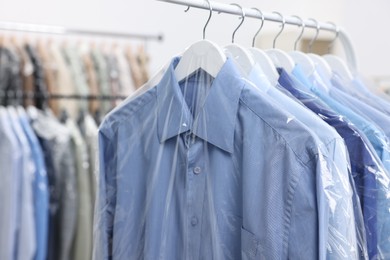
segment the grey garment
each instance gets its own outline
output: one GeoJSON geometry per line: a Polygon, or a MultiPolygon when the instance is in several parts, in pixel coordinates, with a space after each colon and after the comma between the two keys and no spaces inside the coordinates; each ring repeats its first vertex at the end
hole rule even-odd
{"type": "Polygon", "coordinates": [[[29,44],[25,44],[25,48],[32,62],[34,69],[33,76],[34,74],[34,92],[36,95],[35,100],[35,104],[37,108],[42,109],[46,107],[46,101],[45,97],[48,93],[48,92],[45,80],[43,64],[34,47],[29,44]]]}
{"type": "Polygon", "coordinates": [[[121,87],[121,95],[123,95],[127,96],[132,94],[136,89],[133,81],[129,64],[122,49],[118,47],[115,51],[115,55],[118,62],[119,69],[120,73],[119,76],[121,87]]]}
{"type": "Polygon", "coordinates": [[[91,199],[92,205],[95,205],[96,191],[97,184],[98,168],[99,163],[98,158],[98,127],[95,122],[91,115],[87,114],[84,119],[85,131],[85,139],[87,146],[89,157],[89,172],[91,192],[91,199]]]}
{"type": "MultiPolygon", "coordinates": [[[[123,86],[121,85],[120,78],[120,71],[118,61],[116,57],[113,53],[109,53],[111,54],[105,55],[105,58],[108,66],[109,76],[109,80],[111,92],[112,95],[120,95],[122,91],[123,86]]],[[[111,100],[111,103],[115,106],[121,102],[123,100],[119,99],[111,100]]]]}
{"type": "MultiPolygon", "coordinates": [[[[90,92],[86,77],[85,69],[83,64],[79,53],[77,49],[73,47],[68,47],[63,49],[64,56],[67,63],[73,79],[75,89],[79,95],[89,95],[90,92]]],[[[84,100],[79,100],[79,109],[84,111],[88,111],[88,99],[84,100]]]]}
{"type": "Polygon", "coordinates": [[[91,201],[88,155],[87,146],[77,126],[73,120],[67,119],[66,125],[71,134],[72,144],[75,153],[74,153],[76,164],[76,169],[78,192],[78,210],[76,231],[71,255],[73,260],[78,260],[91,259],[92,255],[92,239],[93,207],[91,201]]]}
{"type": "MultiPolygon", "coordinates": [[[[99,50],[95,48],[91,52],[96,72],[97,72],[98,78],[98,82],[101,96],[102,95],[111,95],[109,77],[109,73],[108,66],[104,57],[100,50],[99,50]]],[[[101,109],[102,114],[105,114],[111,110],[112,106],[110,100],[102,100],[101,105],[101,109]]]]}
{"type": "Polygon", "coordinates": [[[16,234],[17,224],[16,220],[18,214],[17,210],[18,200],[18,184],[20,181],[20,174],[22,162],[22,152],[19,148],[18,142],[9,122],[9,118],[6,109],[0,105],[0,165],[1,169],[0,174],[1,181],[0,182],[0,204],[3,210],[0,215],[0,259],[14,259],[14,248],[16,244],[16,234]]]}
{"type": "MultiPolygon", "coordinates": [[[[69,130],[63,125],[58,122],[56,118],[49,113],[45,113],[29,106],[28,111],[29,115],[32,120],[32,126],[42,145],[45,155],[45,159],[49,158],[52,165],[48,165],[47,172],[49,178],[50,192],[50,206],[51,222],[50,226],[51,230],[49,236],[48,259],[65,260],[71,259],[70,253],[75,234],[77,219],[78,199],[76,174],[74,153],[72,149],[69,130]]],[[[50,163],[48,159],[46,163],[50,163]]]]}
{"type": "Polygon", "coordinates": [[[16,104],[23,101],[20,96],[22,93],[22,83],[20,73],[20,60],[17,54],[12,51],[12,50],[8,48],[0,47],[0,105],[4,105],[4,106],[12,104],[16,104]]]}
{"type": "MultiPolygon", "coordinates": [[[[57,67],[56,80],[58,94],[69,95],[75,94],[76,90],[71,73],[65,60],[65,58],[61,50],[62,50],[57,44],[52,44],[49,46],[49,50],[54,61],[57,67]]],[[[59,107],[60,111],[67,111],[69,115],[73,118],[77,118],[79,110],[79,104],[78,100],[64,99],[59,99],[59,107]]]]}

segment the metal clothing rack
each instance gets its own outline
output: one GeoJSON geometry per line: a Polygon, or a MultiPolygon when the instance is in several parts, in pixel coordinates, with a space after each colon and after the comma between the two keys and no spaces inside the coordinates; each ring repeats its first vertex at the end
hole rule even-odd
{"type": "Polygon", "coordinates": [[[95,30],[86,30],[82,29],[68,28],[61,26],[42,25],[29,23],[22,23],[8,22],[0,21],[0,30],[13,31],[25,32],[36,33],[53,34],[58,35],[81,35],[90,36],[105,37],[118,38],[139,39],[147,41],[163,41],[163,35],[161,34],[151,35],[153,34],[142,34],[122,32],[101,31],[95,30]]]}
{"type": "Polygon", "coordinates": [[[46,93],[26,92],[22,92],[18,93],[14,91],[0,91],[0,98],[6,98],[11,100],[30,99],[42,99],[46,100],[51,99],[63,99],[86,100],[116,100],[120,99],[123,100],[127,98],[127,96],[121,95],[89,95],[67,94],[56,94],[46,93]]]}
{"type": "MultiPolygon", "coordinates": [[[[316,29],[318,25],[321,30],[329,31],[337,33],[338,31],[338,39],[343,45],[346,56],[347,61],[351,68],[357,70],[357,63],[355,53],[350,39],[344,29],[340,28],[336,26],[331,23],[327,23],[319,22],[318,24],[314,21],[309,19],[307,20],[303,20],[305,27],[313,28],[316,29]]],[[[242,10],[238,6],[209,1],[212,8],[212,11],[236,15],[242,15],[242,10]]],[[[185,6],[190,7],[200,8],[201,9],[210,10],[210,7],[207,1],[203,0],[156,0],[158,1],[176,4],[185,6]]],[[[263,12],[264,20],[282,23],[283,21],[281,17],[275,13],[263,12]]],[[[249,17],[258,19],[262,19],[262,18],[259,12],[253,9],[249,8],[243,8],[246,17],[249,17]]],[[[284,19],[286,24],[301,26],[302,21],[296,17],[292,16],[285,16],[284,19]]]]}

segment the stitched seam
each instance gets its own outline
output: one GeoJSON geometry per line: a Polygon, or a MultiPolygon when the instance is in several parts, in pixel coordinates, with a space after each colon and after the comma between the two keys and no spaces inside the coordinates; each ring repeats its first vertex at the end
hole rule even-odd
{"type": "MultiPolygon", "coordinates": [[[[130,110],[128,116],[130,117],[134,114],[136,113],[145,106],[149,104],[151,102],[157,97],[154,90],[153,92],[155,93],[150,93],[151,97],[145,97],[140,96],[140,98],[143,97],[142,98],[139,102],[134,108],[132,107],[128,110],[130,110]],[[154,96],[155,98],[152,97],[154,96]]],[[[115,132],[118,130],[119,124],[123,123],[123,121],[130,119],[126,117],[127,118],[121,118],[114,120],[113,119],[113,123],[110,128],[111,132],[115,132]]],[[[112,135],[108,135],[105,130],[105,126],[104,128],[100,128],[99,131],[105,134],[107,137],[112,135]]],[[[137,99],[136,99],[130,102],[133,102],[138,99],[137,97],[137,99]]],[[[110,122],[111,120],[109,121],[105,121],[108,122],[104,124],[106,124],[110,122]]],[[[147,93],[143,94],[144,95],[147,93]]]]}
{"type": "Polygon", "coordinates": [[[286,210],[284,212],[284,216],[283,247],[283,251],[285,256],[287,256],[288,252],[289,244],[289,239],[291,224],[291,217],[293,205],[294,197],[295,197],[296,187],[298,186],[299,180],[303,174],[301,171],[300,173],[294,176],[289,185],[288,191],[287,204],[286,210]]]}
{"type": "MultiPolygon", "coordinates": [[[[283,139],[286,144],[287,147],[292,150],[295,155],[300,162],[307,166],[308,163],[314,158],[319,155],[319,152],[315,150],[311,149],[314,154],[310,156],[309,160],[306,162],[302,159],[296,151],[292,148],[290,144],[283,135],[272,126],[266,121],[255,111],[247,104],[245,102],[241,97],[240,100],[250,111],[251,111],[261,120],[266,124],[283,139]]],[[[328,156],[322,155],[326,157],[328,156]]]]}

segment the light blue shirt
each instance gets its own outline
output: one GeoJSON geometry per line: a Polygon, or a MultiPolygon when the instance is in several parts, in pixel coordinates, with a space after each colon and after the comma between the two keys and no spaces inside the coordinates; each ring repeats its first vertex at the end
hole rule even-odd
{"type": "Polygon", "coordinates": [[[360,130],[364,133],[373,146],[377,154],[381,160],[384,164],[386,169],[390,169],[390,151],[388,139],[383,131],[374,124],[368,121],[356,113],[346,106],[338,102],[331,97],[326,93],[318,89],[314,84],[321,84],[321,81],[313,79],[310,83],[303,75],[300,71],[298,66],[293,70],[292,74],[298,78],[301,82],[306,83],[302,85],[312,88],[310,90],[325,102],[329,106],[334,110],[340,114],[345,116],[360,130]]]}
{"type": "Polygon", "coordinates": [[[29,123],[27,114],[23,108],[18,108],[19,121],[28,140],[36,167],[34,174],[33,188],[35,229],[36,252],[34,259],[37,260],[46,260],[48,230],[49,204],[48,182],[46,169],[42,150],[38,140],[34,132],[29,123]]]}
{"type": "Polygon", "coordinates": [[[327,151],[295,117],[281,110],[271,101],[242,79],[229,58],[215,79],[200,71],[178,84],[173,71],[179,61],[176,57],[158,85],[131,101],[123,104],[106,117],[99,129],[100,157],[99,191],[96,213],[94,259],[324,259],[326,248],[327,219],[323,216],[328,208],[322,178],[329,169],[327,151]]]}
{"type": "Polygon", "coordinates": [[[378,96],[373,93],[368,89],[363,81],[360,77],[356,77],[356,78],[349,82],[343,82],[340,76],[334,73],[332,81],[338,87],[345,92],[355,97],[374,108],[384,113],[389,116],[390,114],[390,102],[378,96]]]}
{"type": "MultiPolygon", "coordinates": [[[[364,133],[373,146],[384,166],[386,175],[380,175],[383,177],[377,179],[378,183],[378,187],[377,210],[378,208],[377,221],[378,249],[378,257],[381,259],[386,259],[390,257],[390,201],[390,173],[390,151],[388,139],[383,131],[374,124],[368,121],[356,113],[346,106],[336,101],[328,94],[321,91],[316,87],[316,84],[321,84],[322,81],[318,74],[313,74],[311,80],[310,86],[312,91],[333,109],[340,114],[346,116],[360,130],[364,133]]],[[[297,76],[300,80],[304,78],[298,67],[298,69],[294,69],[293,74],[297,76]]]]}
{"type": "Polygon", "coordinates": [[[19,198],[19,185],[20,181],[22,152],[19,148],[18,142],[14,133],[10,125],[8,114],[5,108],[0,106],[0,162],[1,168],[0,175],[1,179],[0,184],[0,204],[3,212],[0,215],[0,259],[10,260],[13,259],[16,249],[17,230],[18,226],[16,221],[18,214],[18,205],[20,205],[19,198]]]}
{"type": "Polygon", "coordinates": [[[265,91],[271,100],[277,103],[284,109],[293,115],[301,122],[306,125],[326,148],[330,159],[331,159],[330,172],[327,172],[322,178],[326,184],[326,195],[330,206],[328,215],[329,221],[329,227],[327,243],[327,259],[339,259],[348,255],[348,258],[353,258],[356,254],[357,250],[355,226],[355,218],[353,216],[352,188],[350,182],[350,167],[348,155],[344,141],[336,131],[311,111],[291,99],[270,84],[259,67],[255,66],[252,70],[248,78],[252,82],[257,86],[265,91]]]}
{"type": "Polygon", "coordinates": [[[18,227],[16,245],[15,259],[33,259],[35,255],[36,251],[35,228],[35,224],[33,202],[33,180],[36,167],[34,161],[28,141],[19,121],[15,107],[8,107],[7,110],[9,118],[9,122],[19,144],[19,148],[22,152],[21,169],[20,176],[21,176],[19,184],[19,198],[17,206],[19,207],[18,214],[16,219],[18,227]]]}
{"type": "Polygon", "coordinates": [[[334,86],[331,87],[329,93],[331,97],[343,104],[347,106],[355,112],[367,120],[372,122],[378,126],[386,134],[387,138],[390,138],[390,117],[367,104],[352,96],[346,93],[339,89],[341,84],[334,81],[334,86]]]}

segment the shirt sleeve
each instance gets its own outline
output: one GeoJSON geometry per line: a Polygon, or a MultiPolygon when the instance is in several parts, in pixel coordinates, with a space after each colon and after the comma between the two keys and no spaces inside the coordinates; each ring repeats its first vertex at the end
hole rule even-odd
{"type": "Polygon", "coordinates": [[[116,203],[116,165],[117,155],[114,148],[115,142],[113,138],[108,138],[106,133],[100,130],[99,131],[99,161],[100,161],[97,192],[95,207],[94,222],[94,234],[93,257],[94,260],[107,259],[112,259],[112,242],[113,234],[114,218],[116,203]]]}

